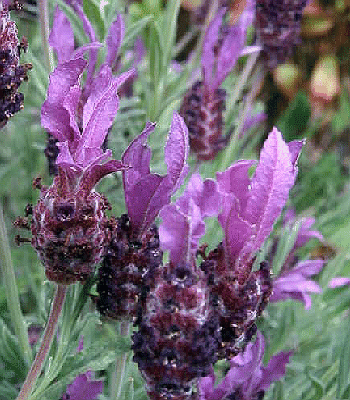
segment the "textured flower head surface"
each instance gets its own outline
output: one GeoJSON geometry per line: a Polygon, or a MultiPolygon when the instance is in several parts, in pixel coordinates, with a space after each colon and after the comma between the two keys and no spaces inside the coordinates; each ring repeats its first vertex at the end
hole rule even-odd
{"type": "Polygon", "coordinates": [[[275,221],[279,217],[282,210],[285,205],[297,174],[297,160],[304,141],[297,141],[285,143],[280,132],[275,128],[268,136],[260,155],[260,159],[253,177],[249,178],[248,171],[256,163],[252,161],[239,161],[224,172],[217,174],[219,189],[222,195],[223,207],[218,219],[224,231],[224,245],[226,256],[226,265],[229,271],[242,273],[244,278],[250,271],[246,269],[271,232],[275,221]]]}
{"type": "Polygon", "coordinates": [[[264,336],[258,331],[255,343],[248,344],[244,352],[231,359],[230,364],[230,368],[222,382],[215,386],[215,377],[214,373],[210,376],[200,379],[198,384],[199,394],[199,400],[222,400],[232,398],[236,400],[243,400],[262,399],[266,390],[268,390],[272,383],[281,379],[285,374],[285,369],[292,352],[281,352],[273,356],[265,367],[262,362],[264,351],[264,336]]]}
{"type": "Polygon", "coordinates": [[[174,112],[167,142],[164,150],[165,156],[165,162],[167,166],[167,174],[163,176],[150,172],[151,151],[146,142],[148,136],[154,129],[155,125],[148,123],[143,132],[131,143],[122,156],[122,163],[127,167],[123,172],[123,179],[126,205],[133,233],[136,236],[148,229],[158,214],[162,207],[169,203],[171,196],[182,183],[188,171],[187,159],[188,153],[188,133],[187,128],[181,116],[174,112]]]}
{"type": "Polygon", "coordinates": [[[28,80],[27,73],[31,66],[30,64],[19,64],[20,52],[27,49],[28,42],[24,37],[21,42],[18,39],[18,31],[15,22],[11,20],[9,11],[13,5],[15,10],[19,3],[11,4],[7,1],[0,1],[0,69],[1,73],[0,78],[0,128],[4,127],[11,116],[12,116],[23,108],[23,102],[24,98],[23,94],[18,92],[19,87],[23,81],[28,80]]]}

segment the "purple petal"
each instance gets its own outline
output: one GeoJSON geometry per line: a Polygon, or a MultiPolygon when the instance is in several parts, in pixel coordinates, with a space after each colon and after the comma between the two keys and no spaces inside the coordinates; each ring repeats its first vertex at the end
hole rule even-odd
{"type": "Polygon", "coordinates": [[[287,352],[281,352],[271,357],[271,358],[267,366],[262,369],[263,373],[262,378],[259,384],[259,389],[266,391],[270,386],[273,382],[278,381],[285,375],[286,370],[286,366],[289,362],[290,357],[293,355],[293,351],[289,351],[287,352]]]}
{"type": "Polygon", "coordinates": [[[332,289],[344,286],[346,286],[350,285],[350,278],[344,277],[334,277],[336,278],[332,278],[328,284],[328,288],[334,288],[332,289]]]}
{"type": "Polygon", "coordinates": [[[118,14],[116,20],[113,21],[109,29],[108,34],[106,39],[107,53],[105,60],[105,63],[112,68],[114,63],[116,62],[118,52],[125,35],[125,25],[124,20],[121,14],[118,14]]]}
{"type": "Polygon", "coordinates": [[[201,217],[200,211],[196,204],[190,200],[187,213],[185,214],[176,203],[164,206],[160,212],[160,216],[162,219],[162,223],[159,228],[159,235],[162,249],[170,251],[170,260],[175,266],[184,263],[190,263],[192,256],[197,249],[198,241],[201,236],[205,234],[205,225],[201,217]]]}
{"type": "Polygon", "coordinates": [[[290,272],[293,274],[299,274],[299,273],[305,277],[307,277],[315,275],[319,273],[322,269],[325,263],[325,261],[321,259],[313,259],[315,260],[310,260],[300,261],[290,272]]]}
{"type": "Polygon", "coordinates": [[[284,141],[280,132],[275,127],[266,140],[260,156],[260,160],[252,180],[250,195],[244,215],[245,219],[255,226],[256,237],[254,239],[253,251],[258,250],[271,232],[275,221],[280,214],[288,198],[289,192],[294,183],[295,177],[295,166],[292,162],[295,158],[291,159],[291,154],[287,145],[284,141]]]}
{"type": "Polygon", "coordinates": [[[60,63],[69,60],[74,50],[74,33],[70,23],[64,12],[60,10],[58,6],[56,6],[53,19],[53,24],[51,32],[49,38],[49,43],[51,47],[53,47],[57,55],[58,62],[60,63]]]}
{"type": "Polygon", "coordinates": [[[249,196],[249,189],[251,182],[248,173],[249,169],[256,163],[254,160],[242,160],[237,162],[225,171],[217,174],[217,179],[219,191],[223,194],[223,199],[229,194],[227,205],[224,205],[223,209],[219,217],[219,220],[223,227],[225,229],[232,202],[231,198],[233,197],[237,199],[238,203],[238,211],[244,210],[249,196]]]}
{"type": "Polygon", "coordinates": [[[210,179],[207,179],[203,182],[200,174],[194,173],[191,178],[187,185],[186,189],[182,196],[177,200],[177,204],[181,207],[182,211],[186,213],[188,209],[189,199],[192,199],[197,206],[199,207],[202,218],[213,216],[217,214],[219,210],[221,201],[216,182],[210,179]]]}
{"type": "Polygon", "coordinates": [[[203,182],[199,174],[193,174],[184,193],[174,204],[165,207],[161,210],[160,216],[163,220],[159,230],[161,246],[164,250],[170,250],[170,260],[175,264],[181,264],[181,262],[188,262],[197,251],[200,238],[204,235],[205,229],[204,218],[211,216],[216,215],[220,206],[220,200],[216,183],[208,179],[203,182]]]}
{"type": "Polygon", "coordinates": [[[165,160],[167,167],[167,176],[171,183],[173,193],[183,182],[183,178],[187,175],[188,171],[187,159],[189,147],[188,142],[188,129],[182,117],[178,113],[174,112],[167,142],[164,150],[165,160]]]}
{"type": "Polygon", "coordinates": [[[67,386],[66,397],[64,398],[71,400],[96,400],[103,391],[104,387],[104,381],[91,380],[90,376],[86,373],[87,374],[82,374],[77,377],[73,382],[73,383],[67,386]]]}
{"type": "Polygon", "coordinates": [[[58,66],[51,74],[47,97],[46,101],[43,103],[41,111],[41,118],[42,126],[56,138],[60,141],[66,140],[70,143],[74,141],[74,133],[71,127],[71,120],[75,119],[75,114],[72,116],[73,111],[69,105],[68,110],[63,106],[66,96],[70,94],[71,89],[79,84],[80,77],[87,64],[85,60],[81,59],[75,59],[58,65],[58,66]]]}
{"type": "Polygon", "coordinates": [[[201,64],[202,65],[204,81],[210,86],[211,86],[213,80],[213,76],[216,62],[215,48],[217,44],[219,32],[222,24],[222,19],[226,11],[226,8],[221,8],[217,14],[210,23],[207,29],[204,40],[203,45],[201,64]]]}
{"type": "Polygon", "coordinates": [[[170,198],[172,194],[181,183],[187,170],[188,138],[187,130],[182,119],[178,114],[174,113],[169,135],[165,149],[165,161],[167,165],[167,175],[163,177],[156,174],[150,174],[149,166],[151,154],[150,150],[146,144],[146,140],[149,133],[155,128],[149,124],[145,130],[138,138],[133,141],[124,154],[121,161],[132,168],[124,172],[123,177],[126,203],[131,223],[134,233],[146,230],[154,220],[161,208],[170,202],[170,198]]]}
{"type": "Polygon", "coordinates": [[[214,81],[213,79],[212,87],[215,88],[219,87],[236,64],[237,60],[240,56],[245,43],[245,37],[246,39],[245,31],[242,30],[240,26],[232,26],[227,33],[221,46],[217,58],[217,62],[216,75],[214,81]]]}
{"type": "Polygon", "coordinates": [[[120,171],[125,167],[120,161],[116,160],[111,160],[101,165],[97,164],[91,166],[84,172],[82,177],[79,183],[79,190],[85,193],[89,193],[96,184],[105,176],[109,174],[115,172],[120,171]]]}

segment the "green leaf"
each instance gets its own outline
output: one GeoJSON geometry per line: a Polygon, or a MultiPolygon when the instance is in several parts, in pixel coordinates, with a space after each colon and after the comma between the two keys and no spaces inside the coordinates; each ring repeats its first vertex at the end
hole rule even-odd
{"type": "Polygon", "coordinates": [[[286,110],[282,116],[276,124],[279,130],[283,133],[284,139],[288,142],[298,138],[302,137],[306,128],[311,115],[311,108],[309,103],[307,94],[303,92],[299,92],[291,102],[286,110]]]}
{"type": "Polygon", "coordinates": [[[83,9],[85,13],[88,18],[93,24],[98,34],[97,35],[100,40],[105,37],[105,29],[104,22],[101,15],[100,11],[99,2],[96,0],[83,0],[83,9]]]}

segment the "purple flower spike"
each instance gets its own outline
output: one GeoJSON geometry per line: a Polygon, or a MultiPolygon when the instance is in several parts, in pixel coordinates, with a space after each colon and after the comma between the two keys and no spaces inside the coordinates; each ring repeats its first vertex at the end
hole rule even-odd
{"type": "Polygon", "coordinates": [[[170,197],[182,182],[187,173],[188,167],[186,162],[188,153],[188,134],[186,126],[180,116],[176,113],[174,113],[172,122],[165,150],[165,161],[167,165],[167,173],[164,177],[150,172],[150,166],[151,152],[146,143],[147,137],[154,129],[154,125],[148,124],[143,132],[129,146],[122,157],[122,163],[129,167],[123,172],[123,176],[126,204],[133,231],[136,235],[146,230],[152,223],[162,207],[170,202],[170,197]]]}
{"type": "Polygon", "coordinates": [[[262,362],[264,351],[264,339],[262,334],[258,332],[256,340],[254,344],[248,344],[244,352],[231,359],[230,364],[232,366],[221,383],[214,387],[215,379],[215,375],[208,376],[199,380],[198,388],[199,390],[199,400],[222,400],[232,398],[239,400],[243,400],[262,399],[265,392],[273,382],[281,379],[285,374],[285,369],[292,352],[281,352],[273,356],[265,368],[262,362]]]}
{"type": "Polygon", "coordinates": [[[308,293],[321,293],[322,291],[321,287],[315,282],[309,279],[308,278],[319,273],[324,265],[324,260],[306,260],[298,263],[294,268],[282,273],[282,274],[273,281],[273,292],[270,298],[270,302],[276,302],[288,299],[292,299],[303,302],[307,311],[311,308],[311,297],[308,293]]]}

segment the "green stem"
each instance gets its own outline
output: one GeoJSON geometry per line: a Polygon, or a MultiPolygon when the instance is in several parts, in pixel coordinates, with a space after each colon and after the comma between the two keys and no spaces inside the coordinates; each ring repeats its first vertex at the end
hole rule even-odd
{"type": "Polygon", "coordinates": [[[41,371],[42,366],[45,360],[51,346],[52,341],[56,331],[59,316],[60,316],[66,293],[66,286],[58,284],[55,296],[51,306],[51,310],[41,344],[36,356],[25,381],[19,394],[16,400],[27,400],[31,393],[38,376],[41,371]]]}
{"type": "Polygon", "coordinates": [[[6,291],[5,289],[8,308],[16,337],[17,336],[20,347],[29,366],[32,361],[32,352],[29,345],[28,332],[20,306],[18,290],[16,283],[14,268],[12,264],[11,253],[4,220],[2,207],[0,204],[0,257],[6,291]]]}
{"type": "MultiPolygon", "coordinates": [[[[124,383],[124,379],[126,364],[128,357],[128,353],[123,353],[116,361],[116,363],[112,388],[111,399],[116,400],[120,400],[122,393],[122,388],[124,383]]],[[[129,322],[121,322],[120,329],[120,336],[127,336],[129,333],[129,322]]]]}
{"type": "Polygon", "coordinates": [[[39,14],[41,33],[42,42],[43,50],[45,61],[47,67],[51,72],[54,68],[54,63],[52,50],[48,43],[49,35],[49,17],[48,0],[39,0],[39,14]]]}

